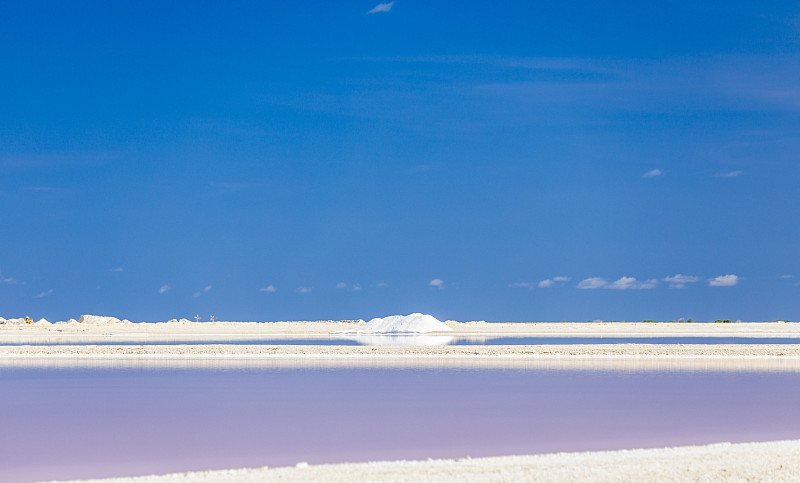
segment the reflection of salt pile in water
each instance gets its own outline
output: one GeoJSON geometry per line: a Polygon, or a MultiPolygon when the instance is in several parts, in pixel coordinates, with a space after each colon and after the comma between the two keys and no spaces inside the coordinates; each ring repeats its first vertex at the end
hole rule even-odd
{"type": "Polygon", "coordinates": [[[405,316],[392,316],[381,318],[375,318],[353,330],[333,332],[333,335],[352,340],[364,345],[430,346],[451,344],[453,337],[449,335],[428,335],[433,332],[450,332],[454,330],[432,316],[418,313],[405,316]]]}
{"type": "Polygon", "coordinates": [[[406,316],[402,316],[398,315],[381,318],[375,318],[364,324],[352,330],[335,332],[334,334],[374,335],[379,334],[422,334],[434,332],[450,332],[454,330],[431,315],[417,313],[406,316]]]}

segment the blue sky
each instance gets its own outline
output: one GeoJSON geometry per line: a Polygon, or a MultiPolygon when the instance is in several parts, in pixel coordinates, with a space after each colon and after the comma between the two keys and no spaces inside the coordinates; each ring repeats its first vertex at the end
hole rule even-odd
{"type": "Polygon", "coordinates": [[[795,2],[432,2],[400,0],[393,2],[2,2],[0,10],[0,280],[0,315],[60,320],[90,312],[143,320],[215,315],[224,321],[364,318],[419,311],[445,319],[499,321],[693,319],[800,320],[800,194],[800,6],[795,2]]]}

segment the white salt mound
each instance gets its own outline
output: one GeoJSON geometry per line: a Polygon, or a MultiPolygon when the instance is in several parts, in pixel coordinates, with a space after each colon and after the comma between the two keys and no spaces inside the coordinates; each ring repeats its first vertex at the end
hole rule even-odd
{"type": "Polygon", "coordinates": [[[1,323],[7,325],[26,325],[26,322],[24,318],[11,318],[9,319],[2,319],[1,323]]]}
{"type": "Polygon", "coordinates": [[[77,322],[81,324],[94,325],[103,325],[120,324],[120,323],[127,324],[131,322],[126,319],[124,321],[114,317],[99,316],[91,315],[82,315],[77,322]]]}
{"type": "Polygon", "coordinates": [[[381,318],[373,318],[368,322],[354,329],[346,331],[336,332],[342,334],[417,334],[435,332],[448,332],[454,330],[431,315],[417,313],[404,316],[398,315],[381,318]]]}

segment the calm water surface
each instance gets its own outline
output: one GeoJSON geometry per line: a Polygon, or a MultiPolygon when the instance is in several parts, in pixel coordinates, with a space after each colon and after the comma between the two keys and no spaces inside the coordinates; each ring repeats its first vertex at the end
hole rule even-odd
{"type": "Polygon", "coordinates": [[[481,456],[698,444],[726,441],[757,441],[800,438],[800,373],[742,372],[651,372],[550,370],[261,369],[257,370],[49,369],[0,369],[0,393],[4,399],[0,419],[0,482],[117,476],[224,468],[293,465],[301,460],[311,463],[481,456]]]}

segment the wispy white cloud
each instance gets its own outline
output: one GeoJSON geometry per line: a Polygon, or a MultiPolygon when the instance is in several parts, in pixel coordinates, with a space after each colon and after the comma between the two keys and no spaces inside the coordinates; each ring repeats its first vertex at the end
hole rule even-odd
{"type": "Polygon", "coordinates": [[[642,178],[649,178],[661,176],[663,174],[661,170],[659,169],[654,169],[647,172],[642,175],[642,178]]]}
{"type": "Polygon", "coordinates": [[[0,284],[10,284],[8,285],[20,283],[18,282],[20,281],[16,279],[11,277],[5,277],[2,272],[2,270],[0,270],[0,284]]]}
{"type": "Polygon", "coordinates": [[[360,283],[355,283],[351,285],[349,285],[345,282],[340,282],[335,285],[336,290],[337,289],[342,290],[350,289],[354,291],[361,291],[362,287],[360,283]]]}
{"type": "Polygon", "coordinates": [[[675,288],[679,289],[686,288],[687,284],[692,283],[698,282],[700,279],[700,277],[694,276],[689,276],[681,274],[677,274],[674,276],[666,277],[661,280],[668,283],[670,288],[675,288]]]}
{"type": "Polygon", "coordinates": [[[793,278],[793,275],[791,274],[785,274],[780,276],[781,279],[789,279],[793,278]]]}
{"type": "Polygon", "coordinates": [[[121,267],[117,267],[117,268],[110,269],[109,271],[114,272],[118,272],[116,273],[122,272],[125,270],[121,267]]]}
{"type": "Polygon", "coordinates": [[[626,290],[630,289],[637,290],[651,289],[656,287],[658,283],[658,279],[651,279],[640,281],[633,277],[628,277],[624,276],[619,279],[605,286],[604,288],[619,290],[626,290]]]}
{"type": "Polygon", "coordinates": [[[368,12],[368,14],[381,13],[385,13],[390,12],[395,2],[391,0],[391,2],[384,3],[380,3],[368,12]]]}
{"type": "Polygon", "coordinates": [[[336,284],[335,288],[338,289],[346,289],[348,285],[344,282],[340,282],[336,284]]]}
{"type": "Polygon", "coordinates": [[[737,275],[730,274],[726,275],[718,276],[708,280],[709,286],[720,287],[726,287],[733,286],[737,285],[739,281],[739,277],[737,275]]]}
{"type": "Polygon", "coordinates": [[[35,186],[31,187],[26,187],[25,189],[29,191],[38,192],[56,192],[65,191],[65,190],[61,188],[42,186],[35,186]]]}
{"type": "Polygon", "coordinates": [[[273,285],[268,285],[268,286],[260,288],[259,287],[259,292],[272,293],[276,292],[277,290],[275,286],[273,285]]]}
{"type": "Polygon", "coordinates": [[[435,287],[441,290],[443,290],[445,285],[443,281],[443,280],[436,278],[432,279],[429,283],[430,286],[435,287]]]}
{"type": "Polygon", "coordinates": [[[166,284],[160,287],[158,291],[160,295],[161,294],[165,293],[170,290],[171,290],[172,287],[170,285],[166,284]]]}
{"type": "Polygon", "coordinates": [[[361,291],[362,289],[362,288],[361,284],[357,283],[354,283],[352,287],[352,290],[355,291],[361,291]]]}
{"type": "Polygon", "coordinates": [[[594,289],[601,288],[607,285],[609,283],[606,279],[598,277],[592,277],[580,281],[577,286],[578,289],[594,289]]]}
{"type": "Polygon", "coordinates": [[[390,286],[389,285],[388,283],[381,281],[382,282],[378,282],[376,286],[381,288],[386,287],[390,286]]]}
{"type": "Polygon", "coordinates": [[[529,282],[516,282],[508,285],[511,288],[523,288],[532,289],[536,286],[533,283],[529,282]]]}
{"type": "Polygon", "coordinates": [[[199,297],[205,293],[207,293],[211,291],[213,287],[211,285],[207,285],[201,290],[193,294],[193,297],[199,297]]]}
{"type": "Polygon", "coordinates": [[[46,297],[52,294],[54,291],[53,289],[49,289],[49,290],[42,292],[34,296],[32,297],[36,299],[37,299],[46,297]]]}
{"type": "Polygon", "coordinates": [[[569,281],[571,277],[561,276],[556,276],[549,279],[542,280],[536,285],[540,288],[546,288],[551,287],[563,282],[569,281]]]}
{"type": "Polygon", "coordinates": [[[310,293],[313,289],[313,287],[303,286],[296,288],[296,292],[304,294],[306,293],[310,293]]]}
{"type": "Polygon", "coordinates": [[[597,289],[601,288],[605,289],[624,290],[639,290],[655,288],[658,284],[658,279],[651,279],[640,281],[633,277],[624,276],[613,282],[609,282],[607,279],[599,277],[593,277],[582,280],[578,283],[577,288],[582,289],[597,289]]]}
{"type": "Polygon", "coordinates": [[[744,174],[743,171],[739,170],[734,170],[736,171],[724,172],[719,173],[715,176],[725,178],[731,178],[740,176],[744,174]]]}

